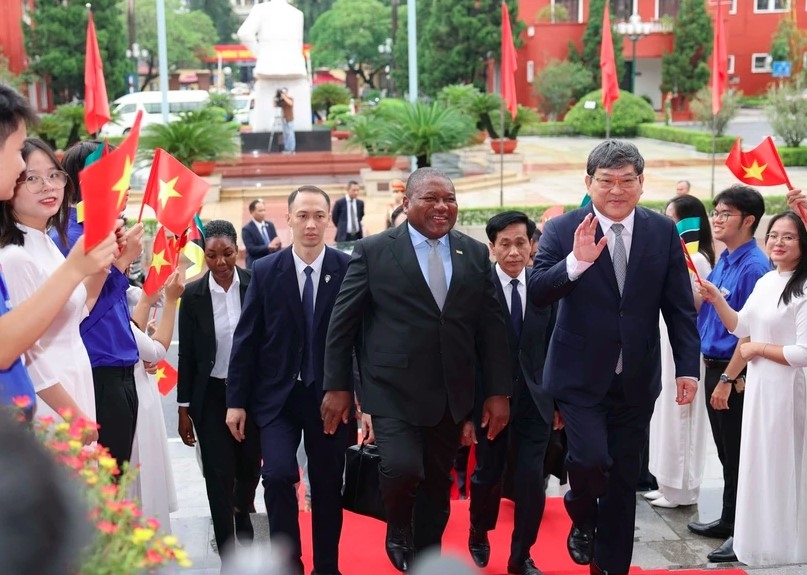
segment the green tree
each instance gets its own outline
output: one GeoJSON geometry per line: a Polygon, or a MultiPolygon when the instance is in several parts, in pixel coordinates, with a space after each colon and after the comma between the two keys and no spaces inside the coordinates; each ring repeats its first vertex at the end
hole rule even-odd
{"type": "Polygon", "coordinates": [[[24,91],[25,82],[21,76],[13,73],[9,68],[9,60],[4,54],[0,47],[0,83],[10,86],[18,91],[24,91]]]}
{"type": "MultiPolygon", "coordinates": [[[[487,60],[490,54],[496,61],[501,61],[501,0],[433,0],[427,20],[423,23],[424,37],[422,56],[419,60],[419,71],[424,93],[435,95],[442,87],[452,84],[473,84],[484,90],[486,86],[487,60]]],[[[520,34],[525,28],[524,23],[518,20],[517,3],[511,2],[509,6],[512,32],[516,46],[520,45],[520,34]]]]}
{"type": "Polygon", "coordinates": [[[774,85],[770,87],[767,97],[768,103],[766,114],[774,133],[785,141],[788,147],[798,147],[807,136],[807,100],[804,96],[802,91],[804,87],[799,81],[779,88],[774,85]]]}
{"type": "Polygon", "coordinates": [[[722,98],[721,108],[715,118],[712,112],[712,91],[710,86],[703,86],[696,94],[690,104],[690,108],[696,120],[706,129],[710,131],[714,128],[717,136],[722,136],[728,124],[736,115],[741,106],[742,92],[731,89],[724,91],[722,98]]]}
{"type": "MultiPolygon", "coordinates": [[[[47,78],[57,104],[84,97],[84,70],[87,18],[86,0],[44,0],[37,3],[31,13],[31,25],[23,23],[26,51],[29,59],[31,72],[43,78],[47,78]]],[[[112,99],[125,91],[125,78],[128,67],[125,56],[126,38],[121,14],[116,6],[116,0],[94,0],[92,4],[93,13],[108,95],[112,99]]]]}
{"type": "Polygon", "coordinates": [[[546,65],[536,77],[533,84],[535,92],[539,98],[538,109],[551,121],[555,121],[559,115],[563,114],[578,98],[590,90],[593,83],[591,72],[580,63],[576,62],[553,60],[546,65]]]}
{"type": "MultiPolygon", "coordinates": [[[[592,0],[590,6],[589,17],[582,41],[582,50],[578,50],[570,41],[569,46],[569,59],[573,62],[578,62],[591,72],[592,80],[591,89],[601,86],[601,79],[600,56],[602,40],[602,24],[604,12],[605,0],[592,0]]],[[[624,73],[624,59],[622,53],[622,36],[613,30],[612,37],[618,79],[622,78],[624,73]]],[[[610,3],[611,23],[615,21],[613,10],[613,3],[610,3]]]]}
{"type": "MultiPolygon", "coordinates": [[[[199,10],[188,11],[181,9],[181,0],[165,0],[167,48],[168,68],[191,68],[200,65],[201,59],[212,54],[212,44],[217,36],[215,26],[207,14],[199,10]]],[[[156,2],[152,0],[135,0],[135,22],[137,41],[141,48],[148,51],[146,62],[148,70],[142,81],[141,89],[158,76],[159,65],[158,58],[158,44],[156,23],[156,2]]]]}
{"type": "Polygon", "coordinates": [[[792,15],[788,15],[780,20],[776,31],[772,38],[772,42],[770,54],[773,61],[787,61],[791,62],[791,78],[798,78],[803,71],[803,55],[807,46],[807,32],[798,28],[797,23],[793,21],[792,15]]]}
{"type": "Polygon", "coordinates": [[[391,24],[389,8],[377,0],[336,0],[332,7],[318,18],[311,29],[312,59],[314,67],[320,66],[345,68],[354,72],[368,84],[375,87],[374,80],[389,62],[388,56],[380,53],[378,49],[390,35],[391,24]]]}
{"type": "Polygon", "coordinates": [[[673,52],[662,55],[662,78],[661,91],[677,94],[681,103],[692,98],[698,91],[708,83],[710,76],[709,58],[712,51],[713,31],[712,21],[706,11],[706,6],[704,0],[681,0],[679,13],[675,21],[673,52]]]}
{"type": "Polygon", "coordinates": [[[232,9],[229,0],[189,0],[188,7],[191,10],[199,10],[207,14],[215,26],[219,42],[225,44],[232,44],[234,40],[233,37],[239,26],[238,20],[232,9]]]}

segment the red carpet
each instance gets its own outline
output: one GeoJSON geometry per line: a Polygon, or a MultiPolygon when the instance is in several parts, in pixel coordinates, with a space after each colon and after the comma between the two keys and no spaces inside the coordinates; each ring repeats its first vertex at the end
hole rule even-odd
{"type": "MultiPolygon", "coordinates": [[[[389,562],[384,549],[385,524],[373,519],[346,512],[341,542],[340,569],[346,575],[400,575],[389,562]]],[[[548,498],[537,542],[532,550],[532,556],[538,568],[548,575],[589,575],[588,567],[575,565],[568,556],[566,544],[570,523],[560,497],[548,498]]],[[[489,566],[482,572],[488,575],[505,575],[508,556],[513,515],[513,503],[503,499],[499,519],[499,528],[489,533],[491,544],[491,557],[489,566]]],[[[468,521],[468,500],[454,500],[452,504],[452,511],[443,542],[443,551],[471,561],[467,549],[468,521]]],[[[300,513],[300,522],[303,541],[303,556],[307,573],[311,568],[311,513],[300,513]]],[[[633,566],[630,573],[646,575],[668,575],[672,573],[684,575],[715,574],[715,570],[644,570],[633,566]]],[[[719,570],[719,575],[747,575],[745,571],[738,569],[719,570]]]]}

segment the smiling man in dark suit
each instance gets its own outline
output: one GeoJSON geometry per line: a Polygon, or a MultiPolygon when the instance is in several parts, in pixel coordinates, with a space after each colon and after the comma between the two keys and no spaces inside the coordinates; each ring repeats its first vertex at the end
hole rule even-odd
{"type": "Polygon", "coordinates": [[[571,490],[565,495],[565,505],[573,523],[567,542],[571,559],[580,564],[590,564],[591,574],[628,574],[633,548],[637,483],[654,403],[660,391],[659,311],[667,324],[675,360],[678,404],[689,404],[694,398],[700,371],[699,344],[694,303],[683,251],[674,222],[661,214],[636,206],[642,193],[644,161],[634,144],[607,139],[589,154],[585,181],[591,204],[547,221],[528,285],[528,298],[538,305],[559,301],[558,314],[544,369],[544,386],[554,398],[564,420],[568,443],[567,466],[571,490]]]}
{"type": "Polygon", "coordinates": [[[251,219],[242,229],[242,238],[246,251],[246,269],[252,269],[253,263],[258,259],[281,249],[282,245],[273,223],[265,219],[265,205],[262,199],[256,199],[251,202],[248,207],[251,219]]]}
{"type": "Polygon", "coordinates": [[[326,331],[333,306],[347,267],[348,255],[325,246],[324,236],[328,223],[330,201],[327,194],[315,186],[302,186],[290,194],[288,202],[288,222],[292,232],[292,246],[256,262],[240,320],[234,335],[227,390],[227,424],[236,440],[243,441],[246,420],[250,418],[259,428],[263,460],[262,476],[271,537],[290,546],[290,574],[303,575],[303,568],[297,500],[295,486],[300,480],[296,453],[303,433],[311,486],[314,575],[338,575],[338,548],[342,525],[341,491],[345,452],[351,432],[355,438],[356,429],[343,424],[326,436],[318,409],[322,400],[323,362],[326,331]]]}
{"type": "Polygon", "coordinates": [[[552,306],[539,308],[526,299],[527,269],[536,226],[523,212],[509,211],[492,216],[486,227],[490,250],[496,261],[492,274],[501,308],[508,321],[508,338],[514,386],[509,427],[492,441],[487,439],[479,425],[479,414],[475,414],[476,466],[471,481],[469,550],[476,565],[484,568],[489,561],[490,545],[487,533],[496,527],[502,492],[502,480],[510,444],[516,449],[514,476],[514,521],[507,573],[519,575],[542,575],[530,555],[530,549],[536,540],[545,505],[545,493],[542,488],[544,477],[543,464],[552,426],[560,427],[552,398],[542,387],[542,374],[546,349],[554,321],[552,306]]]}
{"type": "Polygon", "coordinates": [[[327,338],[325,388],[322,412],[326,433],[332,433],[349,419],[352,404],[352,350],[356,344],[361,377],[360,401],[365,437],[374,436],[381,458],[381,489],[387,515],[386,551],[393,565],[403,572],[410,568],[415,552],[440,545],[449,514],[450,471],[459,445],[462,422],[471,411],[474,401],[475,365],[480,364],[484,373],[482,424],[491,439],[507,425],[512,384],[505,323],[493,284],[488,250],[480,243],[452,229],[458,213],[454,186],[444,174],[432,168],[420,168],[409,177],[404,201],[409,223],[358,241],[333,312],[327,338]]]}

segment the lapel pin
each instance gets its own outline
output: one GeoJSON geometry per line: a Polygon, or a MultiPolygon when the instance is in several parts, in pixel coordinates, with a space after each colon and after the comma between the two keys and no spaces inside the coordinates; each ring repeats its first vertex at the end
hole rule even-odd
{"type": "Polygon", "coordinates": [[[324,278],[324,280],[326,284],[330,281],[331,277],[330,275],[325,275],[324,278]]]}
{"type": "Polygon", "coordinates": [[[456,249],[455,252],[459,255],[463,255],[463,251],[458,249],[456,249]]]}

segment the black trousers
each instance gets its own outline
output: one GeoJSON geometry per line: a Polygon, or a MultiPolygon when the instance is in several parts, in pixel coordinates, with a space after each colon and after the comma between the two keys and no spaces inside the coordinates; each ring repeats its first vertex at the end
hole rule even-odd
{"type": "Polygon", "coordinates": [[[640,474],[642,453],[647,442],[649,424],[654,405],[636,406],[625,404],[620,375],[615,377],[610,390],[603,402],[593,406],[583,406],[557,401],[557,405],[564,419],[568,445],[567,466],[570,488],[563,501],[574,525],[597,529],[594,560],[601,569],[614,574],[628,573],[633,550],[636,500],[636,488],[640,474]]]}
{"type": "Polygon", "coordinates": [[[248,513],[253,507],[256,488],[259,480],[260,460],[259,433],[253,422],[248,417],[245,432],[246,439],[240,443],[233,437],[225,422],[226,414],[226,387],[223,379],[211,378],[206,387],[200,422],[193,421],[201,453],[206,488],[216,543],[221,557],[229,552],[234,542],[234,515],[236,511],[248,513]]]}
{"type": "Polygon", "coordinates": [[[263,460],[262,476],[271,538],[284,541],[289,546],[290,556],[296,570],[302,573],[299,515],[296,488],[300,475],[296,454],[302,434],[308,461],[308,467],[311,490],[313,558],[314,570],[319,573],[338,573],[338,556],[343,516],[341,496],[345,456],[349,440],[355,441],[356,433],[355,423],[339,425],[336,434],[325,435],[319,409],[320,401],[314,385],[308,386],[299,381],[293,389],[278,417],[269,424],[261,427],[260,432],[263,460]]]}
{"type": "Polygon", "coordinates": [[[704,388],[704,397],[714,440],[717,448],[717,453],[723,468],[724,487],[721,520],[728,524],[733,526],[735,517],[739,464],[744,393],[738,393],[732,384],[728,402],[729,410],[715,410],[710,403],[710,398],[719,383],[719,378],[728,364],[727,360],[725,365],[713,364],[705,369],[704,388]]]}
{"type": "Polygon", "coordinates": [[[119,467],[130,460],[131,456],[138,412],[138,400],[134,377],[134,365],[125,367],[98,367],[92,368],[96,408],[96,420],[99,425],[99,444],[107,448],[112,456],[116,459],[119,467]]]}
{"type": "Polygon", "coordinates": [[[517,394],[510,423],[492,442],[486,438],[487,431],[476,422],[476,466],[471,479],[471,491],[470,514],[471,526],[477,531],[488,531],[495,528],[499,512],[502,489],[502,479],[511,446],[515,450],[513,480],[515,506],[509,565],[522,565],[530,556],[530,549],[535,543],[545,507],[544,473],[543,465],[552,425],[544,421],[527,388],[523,387],[517,394]]]}
{"type": "Polygon", "coordinates": [[[401,527],[413,526],[415,551],[419,552],[432,547],[439,549],[450,511],[451,470],[460,440],[461,424],[454,422],[448,410],[439,423],[431,427],[415,426],[401,420],[387,417],[373,416],[373,427],[381,461],[380,485],[389,524],[401,527]]]}

